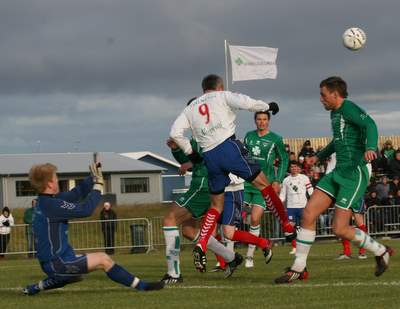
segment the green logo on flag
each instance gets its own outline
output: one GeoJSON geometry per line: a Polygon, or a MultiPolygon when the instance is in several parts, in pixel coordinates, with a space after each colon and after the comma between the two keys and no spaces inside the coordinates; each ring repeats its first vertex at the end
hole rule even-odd
{"type": "Polygon", "coordinates": [[[235,61],[235,63],[239,66],[244,63],[243,60],[239,57],[237,57],[235,61]]]}

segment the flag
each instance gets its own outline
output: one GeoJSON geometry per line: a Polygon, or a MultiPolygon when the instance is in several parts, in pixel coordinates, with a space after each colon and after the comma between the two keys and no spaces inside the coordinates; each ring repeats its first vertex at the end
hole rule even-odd
{"type": "Polygon", "coordinates": [[[278,49],[276,48],[249,46],[236,46],[230,45],[229,47],[232,71],[232,81],[264,79],[276,79],[277,75],[277,69],[276,62],[278,49]]]}

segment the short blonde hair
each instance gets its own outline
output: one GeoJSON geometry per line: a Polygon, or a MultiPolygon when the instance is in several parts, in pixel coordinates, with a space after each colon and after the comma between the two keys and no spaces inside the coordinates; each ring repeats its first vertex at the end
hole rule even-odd
{"type": "Polygon", "coordinates": [[[32,166],[29,173],[29,179],[32,186],[38,193],[41,193],[45,191],[47,185],[52,179],[57,170],[56,166],[50,163],[46,163],[44,164],[40,164],[32,166]]]}

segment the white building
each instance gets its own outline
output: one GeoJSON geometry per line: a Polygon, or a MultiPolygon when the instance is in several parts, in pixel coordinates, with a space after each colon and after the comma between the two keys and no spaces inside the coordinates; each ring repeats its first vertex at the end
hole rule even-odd
{"type": "MultiPolygon", "coordinates": [[[[33,164],[52,163],[58,167],[58,175],[60,183],[60,191],[66,191],[72,189],[75,184],[89,175],[88,165],[93,161],[93,153],[36,153],[34,154],[26,154],[0,155],[0,207],[7,206],[11,208],[24,207],[31,205],[31,200],[36,196],[36,192],[31,188],[28,177],[29,171],[33,164]]],[[[117,205],[141,203],[155,203],[163,201],[163,192],[161,175],[165,170],[164,168],[120,155],[116,153],[108,152],[103,153],[99,153],[99,158],[102,163],[103,172],[105,180],[105,193],[114,194],[117,205]]]]}

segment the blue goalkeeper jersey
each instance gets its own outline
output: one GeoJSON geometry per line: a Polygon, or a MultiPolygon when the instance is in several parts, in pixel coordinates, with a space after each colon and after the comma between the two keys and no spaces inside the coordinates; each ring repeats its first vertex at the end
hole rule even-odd
{"type": "Polygon", "coordinates": [[[69,254],[74,253],[73,249],[68,241],[68,219],[87,217],[91,215],[100,201],[101,195],[100,191],[96,190],[92,190],[93,184],[92,178],[88,177],[84,181],[68,192],[61,192],[55,195],[45,194],[39,194],[38,201],[33,213],[33,227],[37,256],[40,262],[47,262],[57,257],[62,257],[69,254]]]}

